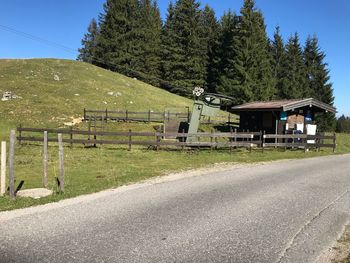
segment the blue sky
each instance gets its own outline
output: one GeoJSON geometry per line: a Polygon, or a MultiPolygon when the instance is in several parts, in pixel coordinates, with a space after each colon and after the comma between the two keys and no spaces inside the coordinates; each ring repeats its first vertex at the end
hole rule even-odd
{"type": "MultiPolygon", "coordinates": [[[[104,0],[12,0],[10,1],[2,1],[0,8],[0,58],[46,58],[46,57],[75,59],[77,53],[71,50],[77,50],[80,46],[80,42],[91,19],[101,13],[104,0]],[[6,26],[68,47],[72,49],[68,51],[61,48],[49,46],[42,43],[25,38],[4,30],[1,26],[6,26]]],[[[350,37],[349,31],[350,25],[350,0],[256,0],[256,4],[263,12],[269,36],[272,36],[275,26],[280,25],[282,35],[287,39],[293,32],[298,32],[303,43],[309,34],[318,36],[320,45],[327,55],[326,61],[329,65],[336,100],[335,104],[338,109],[338,115],[343,114],[350,115],[350,104],[348,100],[350,96],[350,90],[348,86],[350,82],[350,53],[349,49],[350,37]]],[[[229,1],[201,0],[201,5],[209,4],[216,11],[217,16],[221,16],[225,10],[231,9],[233,11],[238,12],[244,0],[229,1]]],[[[163,17],[165,18],[169,0],[157,0],[163,17]]]]}

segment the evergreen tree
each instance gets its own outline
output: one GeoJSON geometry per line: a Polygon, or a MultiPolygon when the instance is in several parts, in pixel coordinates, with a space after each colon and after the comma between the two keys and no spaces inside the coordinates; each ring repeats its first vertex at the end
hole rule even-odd
{"type": "Polygon", "coordinates": [[[257,28],[255,33],[256,37],[255,39],[256,43],[252,57],[255,59],[255,64],[252,68],[252,72],[254,83],[253,90],[254,96],[254,100],[264,100],[262,101],[270,100],[274,98],[276,93],[275,85],[275,81],[272,70],[271,65],[272,59],[271,55],[269,51],[269,39],[266,32],[266,27],[262,12],[260,10],[256,12],[257,28]]]}
{"type": "MultiPolygon", "coordinates": [[[[327,69],[327,65],[324,61],[325,57],[325,53],[320,50],[317,37],[316,36],[312,37],[308,37],[305,45],[304,54],[304,59],[305,63],[307,80],[308,88],[308,93],[307,95],[328,104],[333,105],[334,101],[333,90],[332,85],[330,82],[329,70],[327,69]]],[[[335,129],[336,119],[334,114],[330,113],[317,114],[316,119],[320,129],[329,131],[335,129]]]]}
{"type": "Polygon", "coordinates": [[[132,57],[130,66],[133,70],[148,74],[149,76],[160,77],[160,57],[161,37],[160,39],[161,31],[161,22],[160,13],[156,2],[152,2],[149,0],[139,0],[137,3],[137,9],[133,21],[131,45],[131,55],[132,57]]]}
{"type": "Polygon", "coordinates": [[[283,74],[284,76],[283,81],[282,90],[280,90],[280,97],[283,99],[298,99],[306,97],[308,94],[308,87],[306,79],[306,69],[304,63],[303,56],[303,52],[299,40],[298,34],[296,32],[295,35],[290,37],[286,46],[286,57],[285,62],[283,66],[283,74]]]}
{"type": "MultiPolygon", "coordinates": [[[[245,0],[238,16],[229,11],[223,15],[219,23],[216,18],[214,10],[207,5],[201,12],[197,0],[176,0],[175,5],[169,4],[167,19],[163,26],[156,0],[106,0],[104,11],[99,17],[99,24],[93,19],[88,28],[88,32],[84,35],[77,59],[115,70],[130,76],[139,77],[145,81],[183,95],[191,94],[192,89],[197,86],[206,87],[209,91],[227,94],[234,98],[234,105],[255,100],[268,100],[275,97],[284,99],[313,97],[331,105],[335,102],[324,53],[319,49],[317,37],[309,37],[303,52],[297,33],[289,39],[285,46],[277,26],[272,42],[267,39],[265,22],[261,11],[255,9],[255,0],[245,0]]],[[[331,129],[335,122],[335,116],[328,113],[318,116],[323,129],[331,129]]]]}
{"type": "Polygon", "coordinates": [[[133,44],[133,30],[135,15],[138,13],[137,10],[136,0],[108,0],[104,5],[104,13],[100,15],[99,24],[100,22],[100,33],[97,39],[97,50],[96,55],[102,63],[101,63],[103,67],[114,69],[115,65],[119,68],[129,68],[132,64],[132,56],[134,51],[133,44]]]}
{"type": "Polygon", "coordinates": [[[232,92],[233,83],[235,83],[233,71],[231,67],[233,63],[233,59],[235,56],[234,35],[235,36],[239,18],[233,13],[229,10],[227,13],[225,12],[221,19],[220,24],[220,28],[218,40],[217,47],[214,52],[213,66],[212,71],[212,79],[210,83],[210,86],[213,91],[229,95],[233,95],[232,92]]]}
{"type": "Polygon", "coordinates": [[[161,40],[162,61],[161,66],[162,79],[167,81],[171,84],[166,88],[169,90],[176,93],[181,94],[184,92],[182,88],[177,88],[172,85],[175,80],[175,76],[173,72],[178,66],[177,63],[179,63],[181,50],[180,45],[175,41],[176,37],[175,26],[174,19],[175,21],[175,8],[172,2],[170,2],[167,15],[166,21],[162,29],[161,40]]]}
{"type": "Polygon", "coordinates": [[[206,68],[206,80],[207,86],[209,91],[215,92],[215,84],[213,85],[215,77],[215,56],[216,56],[215,52],[218,47],[218,41],[220,26],[218,22],[213,9],[207,5],[206,5],[204,9],[201,13],[200,21],[200,25],[202,30],[202,44],[204,49],[203,52],[205,54],[203,58],[206,68]]]}
{"type": "Polygon", "coordinates": [[[82,46],[84,46],[77,51],[79,51],[78,60],[90,63],[94,63],[94,58],[96,51],[97,39],[99,32],[98,24],[97,23],[95,19],[92,19],[89,25],[88,29],[88,33],[84,35],[84,37],[82,40],[82,46]]]}
{"type": "Polygon", "coordinates": [[[255,9],[255,2],[252,0],[245,0],[234,34],[233,43],[233,48],[234,52],[233,56],[229,58],[230,64],[224,70],[220,78],[219,90],[235,98],[234,103],[238,104],[254,100],[267,100],[272,98],[275,94],[274,83],[271,68],[271,59],[269,51],[269,44],[266,32],[266,28],[261,12],[255,9]]]}
{"type": "Polygon", "coordinates": [[[168,15],[163,32],[162,40],[163,56],[163,76],[165,80],[171,82],[171,84],[177,87],[182,87],[172,90],[182,94],[190,94],[193,87],[200,86],[205,86],[206,70],[206,63],[203,57],[206,56],[206,46],[202,45],[200,22],[200,13],[199,4],[194,0],[178,0],[174,7],[170,4],[168,11],[168,15]]]}
{"type": "Polygon", "coordinates": [[[277,27],[276,28],[273,41],[271,43],[271,50],[272,62],[271,64],[273,76],[275,80],[275,85],[276,97],[278,98],[282,98],[283,96],[281,93],[283,89],[283,85],[284,71],[283,67],[286,59],[285,45],[284,44],[282,36],[280,34],[280,29],[281,28],[277,27]]]}

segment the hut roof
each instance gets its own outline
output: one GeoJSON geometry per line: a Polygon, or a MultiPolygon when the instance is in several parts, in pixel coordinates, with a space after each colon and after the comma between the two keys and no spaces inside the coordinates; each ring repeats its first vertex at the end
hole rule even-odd
{"type": "Polygon", "coordinates": [[[317,111],[324,111],[329,112],[336,113],[336,108],[330,105],[317,100],[312,98],[308,98],[306,99],[300,99],[284,100],[262,101],[253,102],[240,105],[232,107],[231,110],[232,112],[251,111],[289,111],[305,107],[315,107],[317,111]]]}

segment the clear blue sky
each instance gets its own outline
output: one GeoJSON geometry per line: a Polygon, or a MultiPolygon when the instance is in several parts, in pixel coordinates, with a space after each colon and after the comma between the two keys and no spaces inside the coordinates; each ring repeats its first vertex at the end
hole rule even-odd
{"type": "MultiPolygon", "coordinates": [[[[74,50],[78,49],[82,38],[91,19],[101,13],[104,0],[12,0],[10,1],[2,1],[0,11],[0,58],[61,58],[76,59],[76,53],[59,48],[50,46],[25,38],[4,30],[1,26],[7,26],[26,33],[66,46],[74,50]]],[[[309,34],[318,36],[321,48],[327,53],[326,61],[329,65],[336,99],[335,104],[338,109],[338,115],[343,114],[350,115],[350,105],[348,101],[350,97],[350,36],[349,32],[350,24],[350,0],[256,0],[257,5],[263,12],[267,26],[268,34],[272,37],[275,26],[279,25],[283,36],[286,40],[293,32],[298,32],[303,42],[309,34]]],[[[218,16],[222,15],[224,11],[230,9],[238,13],[244,0],[229,1],[207,0],[201,0],[202,7],[207,3],[215,10],[218,16]]],[[[158,0],[162,16],[165,18],[169,0],[158,0]]]]}

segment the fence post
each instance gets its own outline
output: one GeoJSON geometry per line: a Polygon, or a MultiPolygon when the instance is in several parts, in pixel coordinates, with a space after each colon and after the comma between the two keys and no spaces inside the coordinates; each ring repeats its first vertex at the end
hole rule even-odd
{"type": "Polygon", "coordinates": [[[266,133],[267,132],[263,131],[262,140],[262,153],[264,153],[265,143],[265,137],[266,133]]]}
{"type": "Polygon", "coordinates": [[[252,142],[254,135],[251,135],[249,142],[250,142],[249,151],[251,154],[252,150],[252,142]]]}
{"type": "Polygon", "coordinates": [[[333,136],[333,154],[336,150],[336,134],[334,131],[333,136]]]}
{"type": "Polygon", "coordinates": [[[94,120],[94,147],[98,147],[96,146],[97,144],[96,145],[97,136],[96,134],[97,130],[96,116],[96,114],[94,120]]]}
{"type": "MultiPolygon", "coordinates": [[[[181,139],[182,145],[182,151],[184,151],[184,147],[186,139],[184,138],[186,137],[182,137],[182,141],[181,139]]],[[[182,133],[184,136],[185,132],[185,129],[182,129],[182,133]]]]}
{"type": "Polygon", "coordinates": [[[228,122],[230,125],[231,121],[231,114],[229,112],[228,118],[228,122]]]}
{"type": "Polygon", "coordinates": [[[9,181],[10,197],[13,199],[15,199],[15,181],[14,164],[15,146],[16,137],[15,130],[11,130],[10,135],[9,157],[9,181]]]}
{"type": "Polygon", "coordinates": [[[19,133],[19,139],[18,140],[19,144],[21,144],[22,130],[22,124],[20,124],[18,129],[19,133]]]}
{"type": "Polygon", "coordinates": [[[149,110],[148,113],[148,123],[152,122],[151,121],[151,110],[149,110]]]}
{"type": "MultiPolygon", "coordinates": [[[[276,119],[275,130],[275,134],[278,135],[278,123],[279,123],[278,119],[276,119]]],[[[279,143],[278,142],[277,136],[275,139],[275,144],[279,143]]],[[[274,147],[277,148],[277,146],[274,147]]]]}
{"type": "Polygon", "coordinates": [[[260,147],[262,147],[262,135],[263,135],[261,130],[260,129],[259,136],[260,147]]]}
{"type": "Polygon", "coordinates": [[[48,186],[48,132],[46,131],[44,131],[44,135],[43,150],[43,185],[46,189],[48,186]]]}
{"type": "Polygon", "coordinates": [[[230,128],[230,141],[229,139],[230,145],[230,154],[232,154],[232,146],[233,134],[233,130],[231,126],[230,128]]]}
{"type": "Polygon", "coordinates": [[[2,196],[5,194],[6,188],[6,143],[7,142],[3,141],[1,143],[1,175],[0,186],[1,184],[0,192],[0,196],[2,196]]]}
{"type": "Polygon", "coordinates": [[[159,131],[161,130],[157,129],[155,136],[156,135],[155,137],[156,141],[156,151],[160,150],[159,149],[159,140],[160,142],[159,137],[159,131]]]}
{"type": "Polygon", "coordinates": [[[237,128],[235,128],[234,133],[235,133],[234,136],[234,142],[235,148],[236,150],[237,144],[237,128]]]}
{"type": "Polygon", "coordinates": [[[88,127],[88,140],[90,140],[91,134],[91,118],[89,118],[88,127]]]}
{"type": "Polygon", "coordinates": [[[83,116],[85,121],[86,119],[86,108],[84,108],[84,115],[83,116]]]}
{"type": "Polygon", "coordinates": [[[307,136],[306,134],[306,138],[304,140],[304,152],[305,154],[308,150],[308,144],[307,140],[308,142],[307,136]]]}
{"type": "Polygon", "coordinates": [[[128,121],[128,110],[126,110],[125,114],[126,118],[125,121],[128,121]]]}
{"type": "Polygon", "coordinates": [[[108,110],[106,107],[105,114],[105,121],[107,124],[108,120],[108,110]]]}
{"type": "MultiPolygon", "coordinates": [[[[287,151],[287,147],[286,144],[288,143],[288,139],[286,138],[284,138],[283,141],[285,144],[284,151],[286,152],[287,151]]],[[[285,131],[284,134],[287,135],[287,131],[285,131]]]]}
{"type": "Polygon", "coordinates": [[[62,138],[62,134],[58,134],[59,153],[59,187],[61,192],[64,192],[64,186],[65,188],[64,181],[65,174],[64,163],[64,154],[62,138]]]}
{"type": "Polygon", "coordinates": [[[74,127],[70,126],[70,147],[73,148],[73,128],[74,127]]]}
{"type": "Polygon", "coordinates": [[[128,138],[129,138],[128,143],[128,151],[131,151],[132,144],[132,140],[131,131],[132,133],[131,129],[129,129],[128,138]]]}

